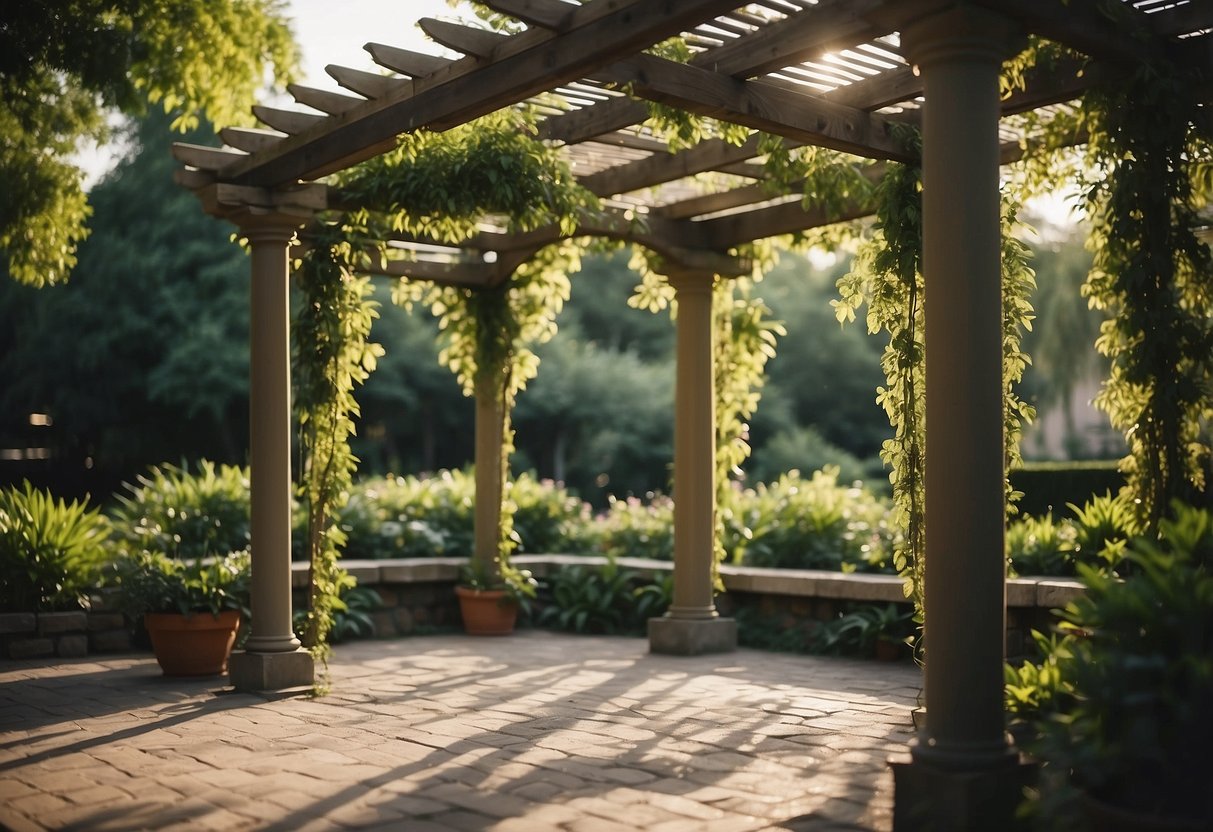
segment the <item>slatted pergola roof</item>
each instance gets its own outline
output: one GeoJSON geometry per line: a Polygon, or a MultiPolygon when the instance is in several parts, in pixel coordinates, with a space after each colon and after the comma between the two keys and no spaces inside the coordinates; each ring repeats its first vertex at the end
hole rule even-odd
{"type": "MultiPolygon", "coordinates": [[[[372,42],[365,46],[384,74],[337,66],[327,67],[341,91],[293,85],[289,90],[302,109],[254,108],[267,129],[223,128],[221,148],[177,145],[185,186],[234,193],[283,192],[391,149],[398,134],[423,128],[440,131],[499,109],[529,102],[539,113],[540,138],[560,146],[577,179],[602,200],[606,212],[582,229],[585,233],[624,236],[667,252],[696,252],[724,274],[735,264],[725,253],[737,244],[865,215],[873,206],[859,201],[833,213],[803,207],[799,192],[780,196],[764,185],[757,130],[782,136],[787,145],[815,144],[874,160],[907,160],[891,126],[919,122],[922,84],[902,53],[899,31],[905,24],[953,3],[927,0],[770,0],[739,5],[736,0],[591,0],[490,0],[486,5],[519,21],[521,31],[511,35],[429,18],[418,24],[432,39],[465,56],[455,61],[372,42]],[[755,132],[740,147],[715,137],[674,153],[647,125],[650,101],[747,126],[755,132]],[[684,65],[642,51],[677,34],[683,36],[693,55],[684,65]]],[[[1015,21],[1024,32],[1057,41],[1082,54],[1029,76],[1027,87],[1002,101],[1003,116],[1044,108],[1063,108],[1092,84],[1127,72],[1152,49],[1208,66],[1213,5],[1203,0],[1123,0],[1123,22],[1115,22],[1088,0],[982,0],[976,3],[1015,21]]],[[[504,279],[519,261],[556,236],[554,231],[514,236],[487,230],[458,250],[401,242],[415,262],[393,266],[398,273],[471,284],[492,284],[504,279]]],[[[1023,135],[1009,119],[1001,131],[1004,162],[1019,157],[1023,135]]],[[[339,195],[310,190],[309,207],[341,201],[339,195]]]]}

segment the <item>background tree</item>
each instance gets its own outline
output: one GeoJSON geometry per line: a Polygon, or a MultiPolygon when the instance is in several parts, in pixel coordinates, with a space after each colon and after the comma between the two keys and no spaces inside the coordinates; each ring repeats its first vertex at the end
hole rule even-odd
{"type": "Polygon", "coordinates": [[[91,192],[96,211],[92,236],[82,244],[75,277],[69,284],[36,288],[0,280],[0,433],[5,445],[50,447],[53,459],[32,469],[0,460],[0,474],[10,481],[30,473],[40,480],[53,476],[56,492],[107,495],[118,481],[153,463],[202,458],[244,463],[247,438],[248,267],[244,253],[230,242],[231,227],[204,214],[195,196],[174,184],[169,117],[157,111],[132,129],[129,156],[91,192]],[[30,413],[48,413],[53,424],[30,437],[30,413]]]}
{"type": "Polygon", "coordinates": [[[279,0],[24,0],[0,4],[0,194],[0,244],[9,273],[21,282],[39,285],[61,283],[76,264],[76,248],[87,233],[85,225],[90,209],[82,185],[84,174],[71,156],[89,142],[102,143],[110,137],[110,114],[143,115],[149,102],[177,114],[174,127],[196,127],[201,117],[214,124],[249,123],[254,95],[270,72],[277,83],[291,80],[299,58],[279,0]]]}

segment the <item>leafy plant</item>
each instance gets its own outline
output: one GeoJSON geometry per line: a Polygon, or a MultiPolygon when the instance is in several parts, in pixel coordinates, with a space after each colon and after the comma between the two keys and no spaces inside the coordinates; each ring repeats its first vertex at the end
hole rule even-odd
{"type": "Polygon", "coordinates": [[[909,644],[914,630],[913,612],[894,602],[883,605],[867,604],[858,606],[830,621],[824,622],[814,629],[808,643],[810,652],[838,655],[873,656],[878,641],[909,644]]]}
{"type": "MultiPolygon", "coordinates": [[[[352,640],[370,638],[375,634],[374,622],[371,614],[382,606],[382,600],[378,592],[373,588],[354,585],[342,588],[338,597],[340,603],[334,606],[333,624],[329,632],[330,643],[341,643],[352,640]]],[[[294,628],[297,634],[306,626],[306,610],[297,610],[294,614],[294,628]]]]}
{"type": "Polygon", "coordinates": [[[131,483],[123,483],[124,494],[116,495],[117,505],[111,512],[114,535],[120,547],[127,551],[149,550],[180,559],[198,559],[247,550],[249,543],[249,477],[247,469],[226,465],[217,466],[208,460],[198,462],[197,473],[169,464],[154,467],[131,483]]]}
{"type": "Polygon", "coordinates": [[[574,553],[585,550],[585,529],[589,519],[589,506],[571,494],[560,485],[550,480],[538,480],[530,474],[522,473],[510,484],[508,492],[510,501],[514,504],[513,530],[518,542],[518,553],[574,553]]]}
{"type": "Polygon", "coordinates": [[[1029,743],[1042,722],[1062,713],[1073,703],[1073,684],[1064,677],[1062,667],[1064,662],[1073,659],[1071,648],[1074,636],[1054,633],[1047,635],[1033,629],[1031,633],[1037,652],[1037,660],[1028,660],[1018,665],[1006,664],[1004,669],[1006,710],[1009,718],[1009,727],[1023,745],[1029,743]]]}
{"type": "Polygon", "coordinates": [[[44,611],[76,609],[87,605],[87,591],[95,585],[107,553],[105,543],[110,529],[106,519],[84,502],[65,502],[24,482],[22,486],[0,489],[0,608],[10,611],[44,611]]]}
{"type": "Polygon", "coordinates": [[[668,560],[673,559],[673,501],[666,495],[650,494],[647,504],[635,496],[620,500],[611,496],[606,513],[596,518],[594,522],[593,541],[594,551],[611,558],[634,557],[668,560]]]}
{"type": "Polygon", "coordinates": [[[611,557],[606,563],[598,566],[578,565],[564,567],[549,578],[550,600],[539,615],[538,624],[580,633],[584,632],[606,634],[642,632],[648,619],[661,614],[668,608],[672,594],[672,573],[667,573],[658,581],[644,582],[638,572],[620,567],[611,557]]]}
{"type": "Polygon", "coordinates": [[[1076,529],[1075,547],[1087,563],[1100,563],[1109,568],[1116,568],[1121,562],[1127,541],[1141,530],[1135,509],[1126,493],[1122,492],[1114,497],[1110,493],[1094,497],[1082,507],[1072,504],[1067,505],[1075,515],[1076,529]]]}
{"type": "Polygon", "coordinates": [[[722,507],[732,521],[726,545],[735,562],[762,567],[876,571],[886,567],[895,537],[889,525],[887,505],[860,487],[838,484],[838,468],[829,466],[806,479],[795,471],[782,475],[776,482],[733,493],[722,507]]]}
{"type": "Polygon", "coordinates": [[[1055,521],[1050,514],[1039,517],[1025,516],[1010,523],[1006,530],[1006,551],[1013,571],[1020,575],[1061,576],[1073,575],[1075,571],[1075,558],[1078,548],[1077,540],[1079,532],[1074,523],[1067,520],[1055,521]]]}
{"type": "Polygon", "coordinates": [[[1158,539],[1148,535],[1136,537],[1127,545],[1125,557],[1136,566],[1125,580],[1085,565],[1078,567],[1087,595],[1069,603],[1062,614],[1062,630],[1073,635],[1067,655],[1058,656],[1062,684],[1073,685],[1073,705],[1044,724],[1038,752],[1046,762],[1046,783],[1062,791],[1067,782],[1108,803],[1150,816],[1178,817],[1196,825],[1213,823],[1213,798],[1207,786],[1213,781],[1213,763],[1207,751],[1213,741],[1213,596],[1213,516],[1207,511],[1174,505],[1171,518],[1160,521],[1158,539]]]}
{"type": "Polygon", "coordinates": [[[248,618],[251,574],[249,554],[244,552],[185,561],[160,551],[143,548],[123,552],[108,570],[107,583],[118,588],[116,606],[135,623],[146,613],[179,613],[185,615],[202,612],[216,614],[225,610],[237,610],[248,618]]]}

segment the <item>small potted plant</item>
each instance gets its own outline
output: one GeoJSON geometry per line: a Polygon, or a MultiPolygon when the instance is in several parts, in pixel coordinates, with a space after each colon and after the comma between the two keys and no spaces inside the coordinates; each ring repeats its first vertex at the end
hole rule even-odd
{"type": "Polygon", "coordinates": [[[112,582],[117,588],[116,607],[147,632],[157,660],[166,676],[218,675],[226,672],[228,660],[248,605],[249,558],[247,552],[230,553],[226,556],[185,561],[160,552],[142,549],[124,552],[112,566],[112,582]]]}
{"type": "Polygon", "coordinates": [[[473,559],[461,569],[460,584],[455,588],[466,633],[474,635],[508,635],[514,631],[519,611],[528,609],[529,602],[536,594],[537,582],[529,570],[520,570],[499,559],[489,564],[479,559],[473,559]]]}
{"type": "Polygon", "coordinates": [[[157,659],[166,675],[216,675],[224,672],[249,600],[250,561],[248,553],[248,475],[243,469],[201,462],[197,473],[168,465],[155,468],[129,485],[112,514],[113,541],[118,555],[109,570],[109,581],[115,588],[115,604],[136,625],[146,630],[157,659]]]}

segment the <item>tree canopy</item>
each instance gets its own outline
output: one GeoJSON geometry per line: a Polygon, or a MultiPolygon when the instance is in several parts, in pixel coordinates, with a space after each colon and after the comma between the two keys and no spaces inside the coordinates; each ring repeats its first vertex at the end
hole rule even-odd
{"type": "Polygon", "coordinates": [[[291,79],[299,57],[280,0],[32,0],[0,6],[0,194],[0,247],[12,277],[35,286],[63,282],[76,264],[76,248],[88,233],[86,222],[91,210],[83,186],[84,173],[74,155],[91,141],[101,143],[110,137],[112,112],[139,116],[151,103],[178,114],[173,125],[181,129],[198,126],[200,117],[217,124],[249,123],[254,97],[269,75],[279,84],[291,79]]]}

